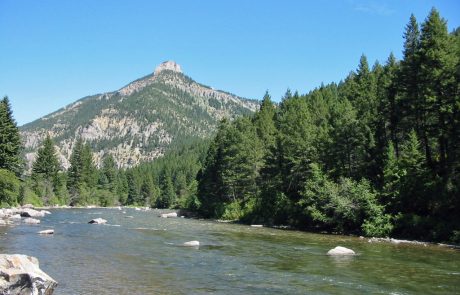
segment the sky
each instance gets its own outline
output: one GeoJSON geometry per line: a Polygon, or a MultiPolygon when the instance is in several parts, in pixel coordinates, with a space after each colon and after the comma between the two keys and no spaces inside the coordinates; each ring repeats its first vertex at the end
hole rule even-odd
{"type": "Polygon", "coordinates": [[[0,97],[8,95],[18,126],[30,122],[88,95],[117,90],[130,82],[153,72],[156,66],[165,60],[173,60],[180,64],[184,72],[198,82],[248,98],[261,99],[267,89],[275,101],[279,101],[288,88],[304,94],[323,83],[338,82],[357,67],[361,55],[365,53],[371,65],[377,60],[383,64],[391,52],[401,59],[404,29],[412,12],[420,23],[426,18],[431,8],[436,7],[447,21],[450,32],[460,25],[460,1],[396,0],[392,1],[354,0],[329,1],[259,0],[184,1],[96,0],[63,1],[59,0],[0,0],[0,97]]]}

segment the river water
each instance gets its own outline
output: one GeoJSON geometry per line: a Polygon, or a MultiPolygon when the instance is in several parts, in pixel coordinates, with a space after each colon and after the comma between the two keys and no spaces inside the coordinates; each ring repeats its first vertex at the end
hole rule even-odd
{"type": "Polygon", "coordinates": [[[40,225],[20,225],[0,228],[0,253],[19,253],[38,257],[41,269],[60,283],[54,294],[460,294],[460,251],[435,245],[417,245],[382,243],[370,243],[365,239],[245,226],[182,218],[158,218],[160,211],[154,210],[143,212],[125,208],[125,212],[114,209],[54,209],[51,215],[44,216],[40,225]],[[326,255],[327,251],[339,245],[353,249],[358,255],[351,257],[331,257],[326,255]],[[89,225],[87,221],[99,217],[107,219],[109,225],[89,225]],[[54,227],[55,236],[40,236],[35,232],[54,227]],[[200,247],[183,247],[183,242],[199,240],[200,247]]]}

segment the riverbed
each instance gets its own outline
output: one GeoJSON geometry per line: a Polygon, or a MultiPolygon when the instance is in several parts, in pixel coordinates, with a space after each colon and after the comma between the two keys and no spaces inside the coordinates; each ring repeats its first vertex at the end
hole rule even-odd
{"type": "Polygon", "coordinates": [[[58,209],[50,210],[52,214],[42,218],[39,225],[21,224],[0,228],[0,253],[19,253],[38,257],[41,269],[60,283],[54,294],[385,294],[460,294],[460,251],[443,246],[381,243],[372,243],[356,237],[316,234],[294,231],[182,218],[159,218],[160,210],[140,211],[128,208],[122,210],[93,208],[95,209],[58,209]],[[328,250],[338,245],[353,249],[358,255],[345,257],[326,256],[328,250]],[[108,221],[107,225],[89,225],[88,221],[100,217],[108,221]],[[56,234],[47,236],[37,235],[37,231],[52,228],[56,234]],[[200,241],[200,247],[185,247],[182,243],[194,240],[200,241]]]}

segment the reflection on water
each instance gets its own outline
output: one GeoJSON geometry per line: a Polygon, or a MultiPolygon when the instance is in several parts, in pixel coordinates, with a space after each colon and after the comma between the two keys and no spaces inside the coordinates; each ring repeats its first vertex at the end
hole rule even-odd
{"type": "Polygon", "coordinates": [[[39,259],[41,268],[60,283],[55,294],[272,294],[361,294],[365,293],[382,294],[424,294],[433,293],[452,294],[459,293],[460,270],[460,251],[437,246],[397,245],[384,243],[370,244],[367,240],[350,237],[323,235],[219,223],[201,220],[158,218],[160,211],[141,212],[126,208],[126,213],[112,209],[59,209],[44,217],[40,225],[19,225],[7,228],[0,226],[0,252],[5,253],[20,253],[35,256],[39,259]],[[338,245],[352,248],[359,255],[340,257],[326,256],[328,250],[338,245]],[[107,219],[109,225],[90,225],[86,223],[96,216],[107,219]],[[55,229],[55,236],[37,236],[36,231],[51,227],[55,229]],[[184,247],[183,243],[192,240],[200,241],[200,247],[184,247]]]}

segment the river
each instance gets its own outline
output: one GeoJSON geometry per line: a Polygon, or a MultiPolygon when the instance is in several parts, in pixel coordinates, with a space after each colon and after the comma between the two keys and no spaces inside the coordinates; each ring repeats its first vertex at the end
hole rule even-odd
{"type": "Polygon", "coordinates": [[[165,211],[152,210],[147,212],[124,209],[126,213],[115,209],[54,209],[51,215],[44,216],[40,225],[20,225],[0,228],[0,253],[19,253],[38,257],[41,269],[59,282],[55,294],[275,294],[460,294],[460,251],[436,245],[419,245],[382,243],[369,243],[367,239],[264,228],[180,218],[159,218],[158,214],[165,211]],[[350,257],[331,257],[326,255],[327,251],[339,245],[353,249],[358,255],[350,257]],[[89,225],[87,221],[99,217],[107,219],[109,225],[89,225]],[[54,227],[56,233],[51,236],[38,236],[37,231],[54,227]],[[183,247],[183,242],[199,240],[200,247],[183,247]]]}

